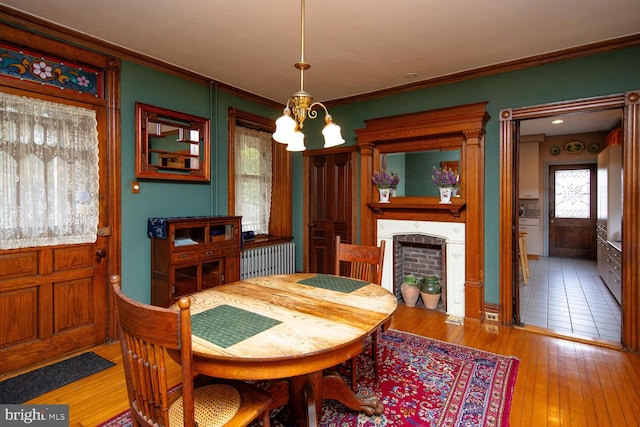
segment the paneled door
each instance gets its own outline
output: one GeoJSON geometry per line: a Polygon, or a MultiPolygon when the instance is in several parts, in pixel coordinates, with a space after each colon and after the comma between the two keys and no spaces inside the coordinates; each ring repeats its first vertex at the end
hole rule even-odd
{"type": "Polygon", "coordinates": [[[335,251],[335,237],[339,234],[343,242],[352,242],[353,187],[352,154],[351,150],[347,152],[334,152],[330,154],[319,153],[312,155],[308,158],[308,182],[307,189],[308,211],[308,267],[310,272],[329,273],[334,273],[335,251]]]}
{"type": "MultiPolygon", "coordinates": [[[[105,160],[107,156],[106,115],[104,107],[95,107],[98,124],[98,139],[100,158],[99,229],[94,243],[31,247],[0,251],[0,344],[0,375],[105,342],[108,330],[109,314],[109,304],[107,291],[109,242],[112,227],[105,225],[109,198],[103,193],[107,181],[105,160]]],[[[76,180],[95,179],[90,177],[75,176],[76,180]]]]}
{"type": "Polygon", "coordinates": [[[549,256],[558,257],[592,259],[596,258],[596,164],[576,165],[551,165],[549,172],[549,256]]]}

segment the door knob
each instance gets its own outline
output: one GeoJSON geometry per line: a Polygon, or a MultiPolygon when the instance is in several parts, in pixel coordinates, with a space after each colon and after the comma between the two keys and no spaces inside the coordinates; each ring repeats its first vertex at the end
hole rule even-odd
{"type": "Polygon", "coordinates": [[[102,258],[106,257],[107,253],[106,250],[102,249],[97,249],[95,253],[96,255],[96,261],[99,262],[100,262],[102,258]]]}

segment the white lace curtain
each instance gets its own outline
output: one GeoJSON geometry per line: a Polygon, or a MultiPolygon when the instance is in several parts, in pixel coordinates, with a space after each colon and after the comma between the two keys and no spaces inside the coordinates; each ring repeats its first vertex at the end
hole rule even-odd
{"type": "Polygon", "coordinates": [[[87,109],[4,93],[0,92],[0,249],[10,249],[26,247],[96,242],[99,208],[98,198],[99,186],[97,121],[94,110],[87,109]]]}
{"type": "Polygon", "coordinates": [[[235,207],[236,215],[241,215],[243,231],[252,231],[256,234],[268,234],[272,188],[272,142],[270,133],[238,126],[235,133],[235,207]]]}

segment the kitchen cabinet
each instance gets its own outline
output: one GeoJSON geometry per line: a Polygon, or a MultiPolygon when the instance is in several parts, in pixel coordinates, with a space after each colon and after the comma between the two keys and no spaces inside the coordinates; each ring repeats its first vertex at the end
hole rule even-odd
{"type": "Polygon", "coordinates": [[[205,289],[240,280],[240,240],[241,216],[218,216],[214,217],[150,218],[148,222],[148,232],[151,239],[151,303],[156,306],[169,307],[181,297],[205,289]]]}
{"type": "Polygon", "coordinates": [[[622,150],[620,145],[612,145],[607,147],[598,154],[598,162],[597,183],[598,187],[597,204],[597,222],[605,226],[606,234],[606,240],[613,241],[621,241],[622,207],[622,150]]]}
{"type": "Polygon", "coordinates": [[[606,248],[606,268],[605,275],[602,277],[605,283],[619,304],[621,304],[621,248],[614,244],[609,243],[606,248]]]}
{"type": "Polygon", "coordinates": [[[541,252],[541,247],[540,243],[541,241],[539,233],[540,233],[540,218],[520,217],[519,222],[519,231],[524,232],[528,232],[525,238],[526,242],[527,250],[529,257],[538,258],[541,252]]]}
{"type": "Polygon", "coordinates": [[[603,281],[620,304],[621,302],[621,269],[622,231],[621,227],[622,221],[622,149],[620,145],[609,145],[599,153],[597,178],[598,182],[597,219],[598,252],[597,250],[598,271],[603,281]]]}
{"type": "Polygon", "coordinates": [[[519,163],[519,199],[539,199],[539,142],[527,142],[520,144],[519,163]]]}

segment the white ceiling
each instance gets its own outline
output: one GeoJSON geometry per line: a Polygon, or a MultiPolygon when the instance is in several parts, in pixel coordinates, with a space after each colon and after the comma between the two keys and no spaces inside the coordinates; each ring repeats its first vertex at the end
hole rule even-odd
{"type": "MultiPolygon", "coordinates": [[[[433,0],[306,0],[306,19],[305,58],[312,68],[305,72],[305,90],[322,102],[371,92],[486,66],[640,33],[640,0],[491,0],[482,2],[475,0],[438,1],[433,0]],[[416,74],[412,79],[405,76],[410,73],[416,74]]],[[[288,97],[299,89],[299,73],[293,66],[300,58],[300,0],[64,0],[0,0],[2,4],[191,71],[277,102],[284,103],[288,97]]]]}
{"type": "Polygon", "coordinates": [[[594,132],[605,131],[609,131],[620,125],[622,118],[622,109],[595,111],[594,112],[567,114],[537,119],[524,120],[521,122],[520,135],[538,135],[543,134],[547,136],[552,136],[594,132]],[[553,124],[552,120],[561,119],[563,123],[553,124]]]}

